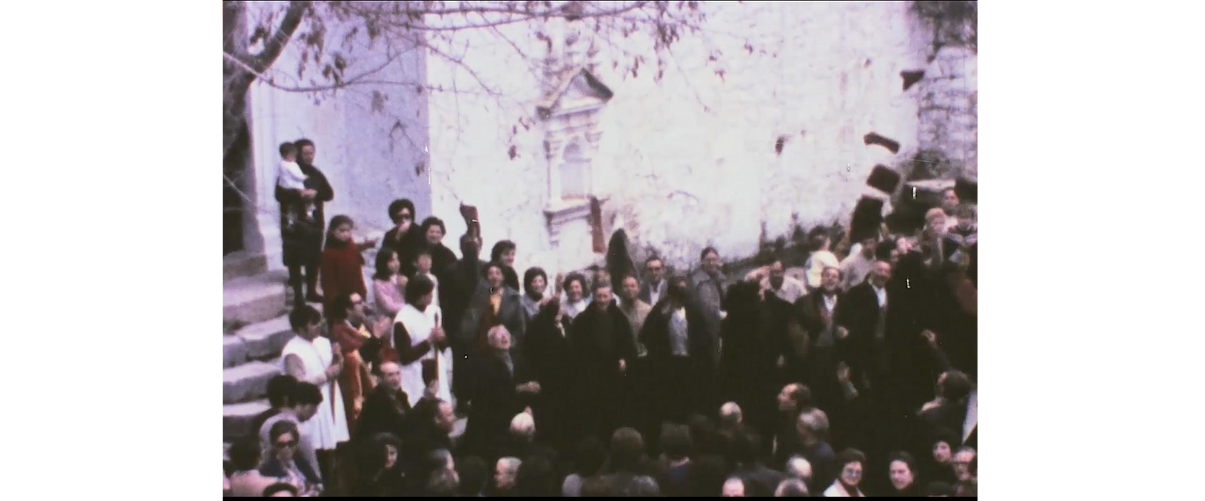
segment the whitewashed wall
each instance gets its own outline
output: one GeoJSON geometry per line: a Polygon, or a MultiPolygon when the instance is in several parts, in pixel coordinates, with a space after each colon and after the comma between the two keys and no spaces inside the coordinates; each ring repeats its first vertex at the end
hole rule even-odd
{"type": "MultiPolygon", "coordinates": [[[[338,214],[348,215],[357,223],[357,237],[385,231],[391,225],[386,213],[388,204],[396,198],[411,198],[420,216],[430,213],[430,191],[425,150],[427,146],[427,92],[418,92],[416,85],[400,85],[405,82],[426,83],[424,53],[419,50],[409,50],[385,67],[374,79],[389,84],[358,85],[322,95],[282,91],[262,82],[253,83],[249,97],[259,230],[264,238],[264,249],[270,269],[280,268],[279,208],[273,197],[280,143],[306,137],[316,142],[316,166],[325,173],[335,192],[334,200],[326,205],[327,220],[338,214]]],[[[350,47],[339,47],[337,42],[328,42],[327,51],[343,50],[351,62],[345,74],[354,75],[364,68],[379,65],[387,60],[382,44],[369,45],[365,36],[354,38],[350,47]]],[[[279,85],[309,85],[320,69],[310,67],[299,81],[296,70],[301,51],[290,45],[273,66],[272,74],[279,85]]],[[[249,2],[248,14],[252,22],[265,11],[283,11],[284,2],[249,2]]],[[[342,41],[345,28],[330,22],[327,40],[342,41]]],[[[297,33],[304,33],[308,27],[302,26],[297,33]]]]}
{"type": "MultiPolygon", "coordinates": [[[[928,37],[913,21],[904,2],[849,3],[702,3],[711,15],[700,35],[686,35],[674,45],[661,82],[654,82],[655,64],[651,53],[634,78],[616,50],[641,46],[641,39],[611,40],[598,57],[597,77],[616,94],[602,111],[600,149],[594,163],[596,194],[612,197],[607,210],[623,212],[630,236],[667,254],[677,267],[695,262],[703,245],[715,245],[727,258],[754,254],[763,222],[770,238],[789,233],[793,212],[804,226],[846,219],[875,163],[892,165],[916,152],[918,139],[918,89],[902,90],[901,70],[924,69],[928,37]],[[901,142],[899,154],[863,144],[862,135],[873,131],[901,142]],[[775,154],[774,145],[778,137],[785,138],[782,154],[775,154]],[[719,52],[716,62],[707,62],[714,50],[719,52]],[[745,50],[746,36],[753,52],[745,50]]],[[[451,236],[464,232],[455,207],[462,199],[481,207],[487,245],[503,237],[517,241],[519,268],[536,263],[555,269],[543,213],[547,167],[538,126],[510,137],[517,119],[531,114],[542,89],[538,73],[501,40],[482,32],[460,42],[469,46],[465,61],[486,81],[500,83],[507,97],[500,107],[496,99],[437,94],[431,97],[432,207],[448,221],[451,236]],[[507,151],[513,144],[517,157],[510,159],[507,151]]],[[[432,57],[427,72],[433,84],[468,83],[472,76],[432,57]]],[[[513,41],[525,40],[523,31],[548,27],[514,26],[506,33],[513,41]]],[[[544,44],[528,37],[525,49],[540,55],[544,44]]]]}

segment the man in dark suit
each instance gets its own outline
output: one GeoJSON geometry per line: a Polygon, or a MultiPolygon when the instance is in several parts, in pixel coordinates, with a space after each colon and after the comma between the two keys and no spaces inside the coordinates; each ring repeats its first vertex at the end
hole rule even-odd
{"type": "Polygon", "coordinates": [[[283,261],[289,272],[289,282],[293,287],[296,303],[323,301],[317,292],[319,273],[319,263],[323,245],[323,233],[325,225],[324,204],[334,199],[334,191],[324,174],[313,163],[316,157],[316,146],[312,140],[300,139],[294,143],[299,153],[297,162],[306,178],[305,189],[299,190],[284,189],[278,183],[275,188],[275,198],[281,205],[281,229],[283,261]],[[300,224],[289,224],[287,205],[303,203],[313,204],[313,220],[300,224]],[[305,271],[304,282],[306,286],[305,297],[301,291],[303,267],[305,271]]]}
{"type": "Polygon", "coordinates": [[[648,277],[641,288],[638,298],[645,303],[651,306],[655,306],[665,295],[667,288],[667,283],[664,278],[665,269],[663,262],[660,258],[654,256],[647,259],[645,264],[648,277]]]}
{"type": "Polygon", "coordinates": [[[387,362],[380,366],[381,382],[366,398],[360,415],[357,421],[354,442],[362,443],[379,433],[390,433],[401,438],[406,434],[406,418],[411,409],[408,396],[401,388],[401,370],[397,363],[387,362]]]}
{"type": "Polygon", "coordinates": [[[847,332],[835,322],[836,312],[839,305],[843,304],[845,295],[840,290],[840,271],[836,268],[830,267],[823,270],[821,286],[811,294],[796,301],[795,310],[802,326],[807,333],[808,343],[805,356],[792,358],[789,373],[792,377],[786,381],[805,381],[813,391],[814,398],[820,407],[827,408],[841,399],[835,380],[837,358],[834,352],[834,346],[847,332]]]}
{"type": "MultiPolygon", "coordinates": [[[[683,276],[670,279],[666,296],[647,317],[639,339],[647,350],[652,380],[655,384],[653,401],[656,405],[653,411],[656,426],[649,432],[658,433],[661,421],[668,420],[681,423],[694,412],[709,414],[715,410],[709,403],[716,372],[712,355],[715,351],[704,312],[692,299],[687,281],[683,276]]],[[[657,440],[654,435],[649,440],[657,440]]]]}
{"type": "Polygon", "coordinates": [[[538,426],[541,441],[560,447],[569,445],[575,422],[571,419],[573,389],[570,380],[574,372],[574,368],[570,346],[571,321],[562,308],[559,298],[554,297],[532,318],[524,348],[531,380],[540,383],[541,391],[534,404],[535,422],[538,426]]]}
{"type": "MultiPolygon", "coordinates": [[[[729,315],[722,322],[721,378],[724,398],[732,399],[743,408],[747,422],[759,430],[770,429],[774,418],[774,394],[777,384],[777,364],[785,344],[787,318],[790,306],[771,292],[762,293],[759,276],[729,286],[726,300],[729,315]]],[[[708,402],[713,406],[702,411],[714,409],[714,402],[708,402]]]]}
{"type": "Polygon", "coordinates": [[[536,394],[540,391],[538,383],[516,384],[516,367],[511,358],[510,335],[504,326],[495,326],[488,331],[490,353],[477,358],[473,385],[473,404],[470,410],[464,439],[467,447],[485,460],[496,458],[501,448],[505,446],[510,423],[514,416],[525,409],[519,393],[536,394]]]}
{"type": "Polygon", "coordinates": [[[614,302],[610,283],[597,280],[593,285],[593,300],[590,306],[575,318],[572,325],[570,342],[574,371],[576,408],[583,433],[594,433],[601,439],[606,440],[619,425],[621,418],[619,410],[623,400],[623,379],[629,364],[636,359],[636,345],[630,322],[614,302]]]}
{"type": "Polygon", "coordinates": [[[887,283],[891,277],[891,265],[884,261],[876,261],[865,282],[852,288],[836,309],[836,343],[837,357],[848,363],[856,377],[860,377],[870,385],[877,386],[885,381],[889,368],[887,345],[889,310],[894,294],[889,293],[887,283]]]}

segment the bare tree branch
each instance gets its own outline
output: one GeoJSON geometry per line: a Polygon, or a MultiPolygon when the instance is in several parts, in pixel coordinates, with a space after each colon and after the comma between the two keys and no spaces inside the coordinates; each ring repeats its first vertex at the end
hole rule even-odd
{"type": "Polygon", "coordinates": [[[264,50],[253,59],[250,65],[254,69],[253,73],[262,73],[274,63],[288,43],[299,26],[306,11],[312,7],[312,1],[292,1],[289,6],[280,25],[265,43],[264,50]]]}

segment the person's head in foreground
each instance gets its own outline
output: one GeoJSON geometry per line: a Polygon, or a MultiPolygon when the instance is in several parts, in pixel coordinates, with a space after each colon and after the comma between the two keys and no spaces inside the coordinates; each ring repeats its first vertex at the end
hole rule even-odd
{"type": "Polygon", "coordinates": [[[263,492],[263,497],[298,497],[298,489],[293,485],[285,483],[277,483],[267,487],[263,492]]]}
{"type": "Polygon", "coordinates": [[[855,449],[847,449],[838,457],[838,461],[842,466],[838,477],[834,487],[840,486],[845,492],[852,496],[859,491],[859,486],[865,469],[866,457],[862,452],[855,449]]]}
{"type": "Polygon", "coordinates": [[[504,457],[497,460],[494,479],[495,488],[498,493],[508,493],[514,486],[517,473],[522,463],[518,458],[512,457],[504,457]]]}
{"type": "Polygon", "coordinates": [[[953,457],[953,470],[960,483],[970,482],[973,477],[970,468],[971,463],[976,457],[976,450],[970,447],[961,447],[953,457]]]}
{"type": "Polygon", "coordinates": [[[774,493],[774,497],[809,497],[809,492],[807,487],[803,481],[796,478],[789,478],[780,482],[774,493]]]}
{"type": "Polygon", "coordinates": [[[889,478],[893,488],[898,493],[904,493],[909,492],[914,483],[917,469],[915,460],[911,455],[906,452],[895,452],[889,456],[889,478]]]}
{"type": "Polygon", "coordinates": [[[745,486],[742,479],[738,477],[730,477],[724,482],[722,489],[722,497],[745,497],[745,486]]]}

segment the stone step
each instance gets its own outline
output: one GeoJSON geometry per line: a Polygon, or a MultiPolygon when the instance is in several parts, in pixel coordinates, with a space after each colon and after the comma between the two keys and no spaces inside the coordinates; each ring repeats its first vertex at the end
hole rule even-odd
{"type": "Polygon", "coordinates": [[[224,323],[252,324],[272,319],[285,313],[287,309],[287,272],[276,271],[225,281],[223,285],[223,319],[224,323]]]}
{"type": "Polygon", "coordinates": [[[251,423],[255,416],[271,408],[267,400],[263,399],[250,402],[223,405],[223,440],[232,442],[251,433],[251,423]]]}
{"type": "Polygon", "coordinates": [[[228,404],[242,402],[266,397],[267,384],[271,378],[282,373],[279,359],[268,362],[254,361],[231,368],[223,369],[223,403],[228,404]]]}
{"type": "Polygon", "coordinates": [[[229,254],[223,257],[223,281],[229,281],[244,277],[249,277],[264,273],[268,270],[267,263],[267,258],[262,254],[252,254],[245,251],[240,251],[229,254]]]}
{"type": "Polygon", "coordinates": [[[293,335],[286,314],[269,320],[245,326],[237,330],[233,333],[224,335],[223,344],[223,368],[235,367],[252,360],[265,360],[277,357],[285,345],[293,335]]]}

